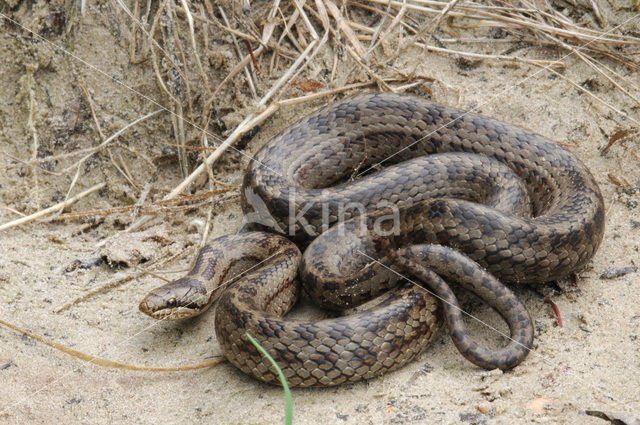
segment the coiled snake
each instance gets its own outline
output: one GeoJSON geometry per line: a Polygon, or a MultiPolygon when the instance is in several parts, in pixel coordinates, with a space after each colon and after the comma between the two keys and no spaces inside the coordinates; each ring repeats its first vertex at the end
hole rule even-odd
{"type": "Polygon", "coordinates": [[[226,357],[242,371],[268,383],[278,383],[276,372],[247,340],[248,332],[276,359],[291,385],[314,386],[339,384],[370,378],[402,365],[419,354],[438,328],[439,303],[421,286],[401,283],[401,274],[427,287],[444,301],[442,305],[453,341],[464,356],[484,368],[512,368],[524,359],[533,342],[533,326],[524,305],[500,282],[535,282],[559,279],[583,267],[594,256],[604,233],[603,200],[594,178],[580,161],[566,149],[541,136],[515,126],[405,95],[379,93],[360,95],[323,108],[282,133],[264,146],[248,166],[243,183],[243,208],[249,220],[287,235],[252,231],[220,238],[202,249],[189,275],[151,292],[139,307],[152,317],[174,319],[201,313],[219,294],[214,288],[241,272],[239,280],[222,293],[216,312],[216,334],[226,357]],[[471,290],[500,313],[510,327],[511,341],[502,349],[490,350],[477,345],[467,333],[449,281],[471,290]],[[297,271],[307,294],[321,306],[339,310],[358,305],[396,286],[383,302],[357,314],[315,321],[282,318],[298,297],[297,271]],[[311,241],[302,258],[295,241],[303,245],[311,241]],[[379,162],[389,167],[377,171],[379,162]],[[350,179],[360,171],[364,177],[350,179]]]}

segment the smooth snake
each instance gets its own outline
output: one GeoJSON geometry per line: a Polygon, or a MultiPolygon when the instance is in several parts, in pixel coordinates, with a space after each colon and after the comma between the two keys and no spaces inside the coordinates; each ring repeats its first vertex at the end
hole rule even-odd
{"type": "Polygon", "coordinates": [[[532,347],[533,328],[527,309],[502,282],[542,282],[560,279],[584,267],[596,252],[604,233],[603,199],[592,175],[569,150],[539,135],[513,125],[405,95],[378,93],[355,96],[325,107],[276,136],[259,151],[247,168],[242,189],[243,209],[248,220],[270,230],[223,236],[203,248],[188,275],[151,292],[140,304],[140,310],[158,319],[178,319],[202,313],[220,296],[215,318],[216,335],[226,358],[244,372],[266,382],[278,384],[276,372],[244,336],[249,333],[272,355],[292,386],[326,386],[367,379],[403,365],[415,357],[434,336],[443,310],[454,344],[467,359],[486,369],[510,369],[522,361],[532,347]],[[468,335],[450,282],[469,289],[499,312],[508,324],[511,335],[505,347],[494,351],[480,346],[468,335]],[[382,302],[356,314],[313,321],[283,318],[299,297],[299,280],[312,301],[333,311],[355,307],[391,289],[382,302]],[[425,286],[444,302],[440,303],[422,287],[402,282],[400,275],[425,286]],[[219,285],[239,276],[238,280],[220,294],[219,285]],[[302,257],[296,243],[306,249],[302,257]]]}

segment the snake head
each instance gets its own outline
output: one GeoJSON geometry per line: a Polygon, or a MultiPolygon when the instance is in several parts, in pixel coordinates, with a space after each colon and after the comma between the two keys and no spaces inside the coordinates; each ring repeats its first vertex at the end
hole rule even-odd
{"type": "Polygon", "coordinates": [[[207,309],[211,305],[210,297],[206,296],[206,291],[201,282],[195,279],[186,278],[182,278],[155,289],[148,293],[139,305],[140,311],[156,319],[163,320],[177,320],[189,318],[198,315],[207,309]]]}

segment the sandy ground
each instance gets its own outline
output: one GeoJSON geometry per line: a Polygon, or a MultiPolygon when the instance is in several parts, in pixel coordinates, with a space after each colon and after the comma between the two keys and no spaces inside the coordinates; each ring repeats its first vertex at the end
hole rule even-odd
{"type": "MultiPolygon", "coordinates": [[[[483,61],[461,68],[453,59],[413,50],[408,53],[407,70],[417,59],[419,72],[435,79],[428,89],[433,100],[465,109],[477,107],[481,113],[526,127],[568,146],[587,164],[601,186],[607,208],[605,241],[590,265],[570,282],[515,288],[535,319],[536,347],[524,363],[508,373],[482,371],[460,357],[444,331],[412,364],[375,380],[337,388],[294,390],[294,423],[382,424],[421,423],[507,424],[530,423],[603,424],[603,420],[584,415],[586,409],[640,414],[640,292],[637,288],[640,239],[640,179],[637,138],[616,144],[603,154],[611,134],[632,124],[562,80],[532,66],[483,61]],[[559,328],[544,295],[553,298],[561,313],[565,327],[559,328]]],[[[132,221],[130,213],[109,217],[103,222],[79,221],[32,223],[0,232],[0,318],[83,353],[137,365],[164,366],[196,363],[220,354],[213,327],[213,313],[185,323],[156,323],[136,309],[141,297],[163,282],[148,275],[108,288],[80,302],[72,300],[136,272],[133,268],[102,265],[86,269],[72,266],[76,260],[94,259],[105,252],[96,247],[132,221]]],[[[266,424],[283,423],[282,390],[253,381],[226,363],[210,369],[173,373],[136,372],[110,369],[83,362],[0,326],[0,422],[9,424],[42,423],[165,423],[266,424]]],[[[77,169],[61,175],[48,174],[71,166],[78,156],[45,164],[37,173],[23,162],[32,158],[33,132],[29,125],[30,104],[39,141],[38,157],[63,154],[100,143],[81,91],[83,84],[90,91],[106,136],[157,107],[5,21],[0,27],[0,224],[20,217],[13,210],[29,213],[63,200],[77,169]]],[[[73,53],[162,103],[151,67],[130,65],[121,32],[130,26],[125,15],[115,12],[113,3],[99,3],[78,20],[73,53]]],[[[112,154],[129,161],[131,174],[140,182],[154,181],[150,198],[158,200],[181,181],[175,161],[161,164],[155,176],[135,152],[156,157],[172,142],[169,114],[159,114],[124,134],[112,154]]],[[[74,194],[103,181],[107,187],[73,205],[73,212],[134,204],[139,193],[115,169],[105,151],[84,162],[74,194]]],[[[206,209],[160,216],[148,225],[161,236],[145,240],[137,255],[151,261],[173,255],[197,244],[206,209]]],[[[565,57],[566,76],[632,117],[639,118],[638,107],[574,57],[565,57]]],[[[249,155],[297,118],[326,101],[281,110],[241,145],[249,155]]],[[[237,202],[227,202],[214,210],[212,237],[235,231],[242,218],[237,202]]],[[[214,168],[217,178],[238,184],[247,159],[230,151],[214,168]]],[[[42,24],[49,13],[39,2],[35,10],[14,15],[47,37],[57,39],[56,28],[42,24]]],[[[502,330],[506,328],[488,307],[469,301],[471,313],[502,330]]],[[[171,279],[187,268],[193,255],[188,253],[159,271],[171,279]]],[[[520,54],[533,58],[559,59],[557,52],[527,47],[520,54]]],[[[487,341],[500,343],[500,337],[488,328],[470,323],[471,330],[487,341]]],[[[617,64],[608,65],[637,85],[637,74],[617,64]]],[[[606,10],[611,22],[631,18],[629,11],[606,10]]],[[[628,24],[628,31],[640,29],[639,17],[628,24]]],[[[307,309],[301,313],[321,317],[320,311],[307,309]]]]}

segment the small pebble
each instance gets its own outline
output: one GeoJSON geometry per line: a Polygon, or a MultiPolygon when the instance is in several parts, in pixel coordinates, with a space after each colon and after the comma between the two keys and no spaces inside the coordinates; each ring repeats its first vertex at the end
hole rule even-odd
{"type": "Polygon", "coordinates": [[[612,279],[620,277],[630,273],[634,273],[638,270],[637,266],[633,265],[634,266],[629,266],[617,268],[606,269],[600,276],[601,279],[612,279]]]}
{"type": "Polygon", "coordinates": [[[491,409],[491,403],[487,402],[483,402],[476,406],[476,407],[479,412],[485,414],[489,413],[491,409]]]}

